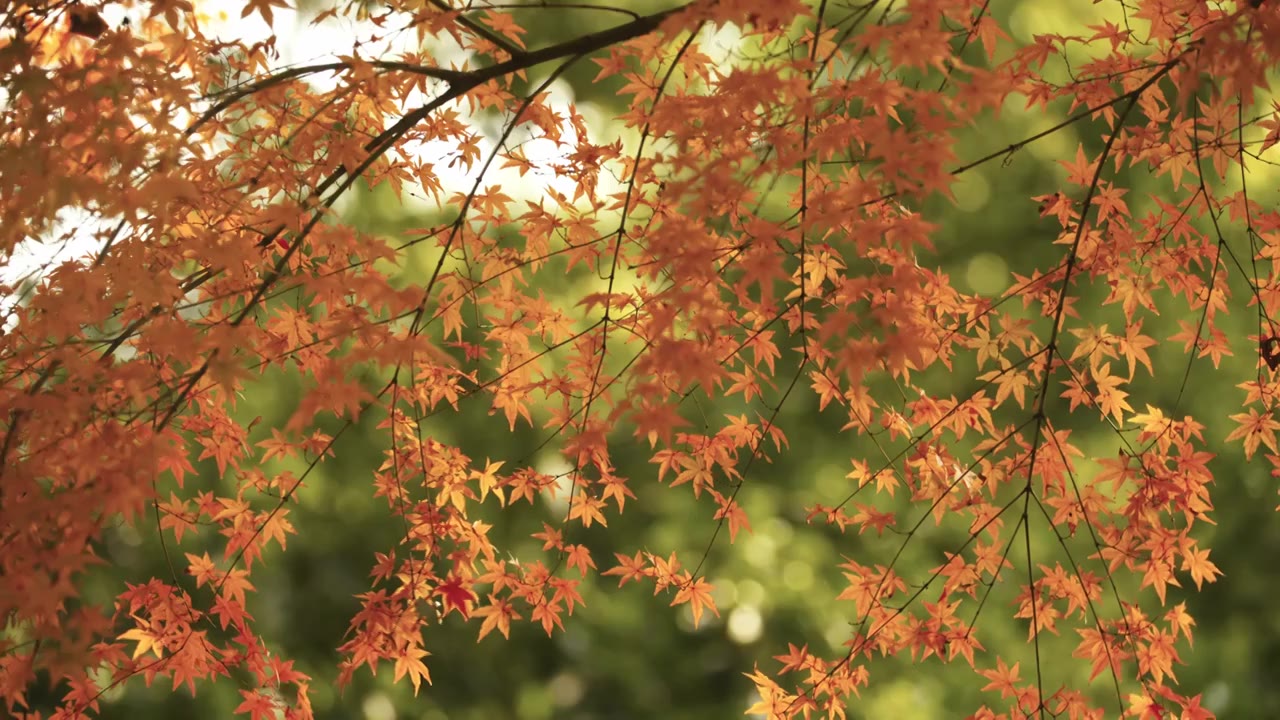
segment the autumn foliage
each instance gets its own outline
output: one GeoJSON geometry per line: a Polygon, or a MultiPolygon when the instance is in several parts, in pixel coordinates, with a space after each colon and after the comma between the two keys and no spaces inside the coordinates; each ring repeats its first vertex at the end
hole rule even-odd
{"type": "MultiPolygon", "coordinates": [[[[6,281],[0,369],[0,709],[21,718],[36,686],[62,697],[54,718],[94,717],[105,691],[125,683],[162,683],[181,693],[230,682],[249,718],[310,718],[309,679],[259,636],[250,609],[257,579],[294,535],[289,514],[346,427],[373,418],[386,446],[373,475],[348,479],[396,518],[402,540],[377,553],[330,682],[381,670],[424,690],[431,683],[433,626],[467,622],[488,643],[525,622],[558,634],[582,604],[584,583],[645,587],[704,622],[717,613],[707,552],[753,532],[739,489],[769,481],[771,462],[792,450],[784,409],[806,395],[840,424],[851,453],[844,501],[810,504],[808,522],[899,548],[886,563],[846,555],[838,599],[850,626],[843,652],[825,653],[801,638],[745,672],[759,695],[749,712],[773,718],[847,716],[887,656],[970,666],[987,704],[954,711],[977,718],[1206,718],[1199,689],[1179,687],[1175,673],[1193,652],[1195,622],[1179,599],[1220,575],[1196,531],[1213,520],[1213,448],[1231,442],[1277,466],[1280,218],[1273,189],[1247,182],[1280,136],[1280,107],[1268,94],[1280,54],[1280,3],[1130,0],[1088,34],[1015,39],[983,0],[698,0],[653,13],[586,4],[601,30],[528,47],[517,14],[437,1],[326,4],[313,23],[355,28],[342,56],[312,64],[279,63],[274,37],[254,42],[216,34],[198,1],[140,0],[124,5],[31,0],[5,8],[0,33],[0,255],[11,265],[34,244],[91,248],[6,281]],[[1062,181],[998,202],[1037,213],[1056,262],[1015,272],[1001,293],[973,293],[937,268],[934,237],[958,180],[1069,130],[1083,139],[1058,160],[1062,181]],[[588,538],[634,507],[641,486],[697,497],[708,551],[683,555],[656,546],[593,554],[588,538]],[[1196,417],[1154,395],[1230,355],[1257,366],[1238,382],[1244,407],[1231,417],[1196,417]],[[347,197],[373,188],[432,211],[440,221],[392,236],[363,233],[342,211],[347,197]],[[166,572],[154,577],[112,576],[100,539],[122,524],[161,538],[166,572]],[[626,109],[598,125],[550,91],[558,77],[585,68],[615,88],[626,109]],[[425,423],[477,403],[493,415],[492,454],[473,457],[424,431],[425,423]],[[285,423],[259,423],[237,412],[247,387],[287,373],[305,386],[285,423]],[[505,449],[501,433],[533,426],[567,462],[559,474],[505,449]],[[542,555],[513,557],[489,532],[504,517],[537,517],[542,555]],[[1040,117],[1040,130],[1012,139],[981,130],[1008,112],[1040,117]],[[932,572],[908,577],[896,557],[933,537],[932,572]],[[1075,444],[1079,427],[1103,425],[1114,443],[1104,456],[1075,444]],[[1001,614],[1022,629],[1018,644],[987,637],[983,623],[1001,614]],[[106,573],[115,601],[90,602],[83,578],[106,573]],[[531,202],[493,179],[501,172],[537,189],[531,202]],[[647,469],[614,462],[622,447],[650,458],[647,469]],[[1252,334],[1223,330],[1227,314],[1248,316],[1252,334]],[[1156,318],[1178,317],[1179,333],[1152,332],[1156,318]],[[222,482],[198,482],[197,465],[208,460],[222,482]],[[458,51],[447,61],[424,49],[444,43],[458,51]],[[484,136],[474,118],[497,120],[497,136],[484,136]],[[1007,587],[1013,603],[987,600],[1007,587]]],[[[289,0],[248,0],[243,14],[270,22],[289,0]]]]}

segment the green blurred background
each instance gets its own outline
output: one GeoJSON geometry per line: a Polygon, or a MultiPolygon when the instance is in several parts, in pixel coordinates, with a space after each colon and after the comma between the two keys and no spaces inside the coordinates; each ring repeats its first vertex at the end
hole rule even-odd
{"type": "MultiPolygon", "coordinates": [[[[837,603],[842,555],[867,565],[893,556],[900,537],[840,536],[822,525],[805,523],[805,507],[844,499],[849,457],[865,457],[876,467],[878,454],[839,431],[844,419],[801,391],[785,403],[779,421],[793,444],[776,462],[757,467],[739,496],[755,530],[732,545],[718,540],[707,562],[721,616],[695,630],[687,609],[668,608],[669,598],[633,584],[619,591],[610,579],[585,586],[586,603],[553,638],[527,622],[513,624],[510,642],[495,634],[477,644],[476,627],[453,616],[427,633],[432,684],[415,697],[408,683],[393,684],[389,666],[374,678],[364,669],[341,695],[332,686],[339,646],[377,552],[393,547],[400,537],[382,501],[372,498],[369,480],[386,444],[371,414],[340,437],[335,458],[313,471],[290,517],[298,532],[254,570],[251,609],[268,644],[316,680],[311,689],[317,718],[391,720],[738,718],[755,699],[745,673],[757,662],[767,673],[778,667],[770,657],[804,641],[817,653],[836,657],[855,620],[848,603],[837,603]]],[[[1214,493],[1216,527],[1200,536],[1225,576],[1202,593],[1171,591],[1170,604],[1185,600],[1197,621],[1194,652],[1184,651],[1177,679],[1184,693],[1204,692],[1204,704],[1224,718],[1280,718],[1280,575],[1273,564],[1280,545],[1274,485],[1265,459],[1246,463],[1238,447],[1222,443],[1244,396],[1234,387],[1254,376],[1254,357],[1245,338],[1257,323],[1238,292],[1223,329],[1241,343],[1219,370],[1199,360],[1181,388],[1186,358],[1174,344],[1163,343],[1152,352],[1158,376],[1129,399],[1137,410],[1147,402],[1170,411],[1181,390],[1180,413],[1205,418],[1218,481],[1214,493]]],[[[919,262],[944,270],[963,291],[996,295],[1013,277],[1059,262],[1064,247],[1051,244],[1056,231],[1028,197],[1057,191],[1064,176],[1055,160],[1073,157],[1078,141],[1096,153],[1101,146],[1097,130],[1070,128],[956,180],[954,205],[935,198],[917,209],[939,226],[936,255],[919,262]]],[[[611,565],[614,552],[642,548],[697,559],[714,531],[711,504],[655,484],[647,453],[620,444],[614,461],[638,496],[622,516],[582,534],[602,570],[611,565]]],[[[982,683],[965,665],[886,659],[872,665],[872,683],[849,709],[850,718],[952,718],[997,698],[977,692],[982,683]]],[[[556,457],[536,451],[545,434],[489,417],[483,400],[464,402],[462,413],[433,422],[433,435],[475,457],[524,458],[554,470],[556,457]]],[[[103,718],[226,718],[240,701],[233,684],[202,688],[198,698],[136,681],[104,697],[103,718]]],[[[1078,32],[1116,11],[1084,0],[1056,3],[994,2],[990,9],[1020,44],[1039,32],[1078,32]]],[[[166,576],[152,527],[113,529],[104,547],[116,577],[166,576]]],[[[347,216],[364,231],[389,235],[437,220],[402,208],[389,193],[365,193],[351,203],[347,216]]],[[[1026,112],[1014,102],[959,145],[976,156],[1049,126],[1056,118],[1026,112]]],[[[271,374],[246,394],[243,418],[264,417],[251,442],[287,418],[300,391],[294,378],[271,374]]],[[[564,10],[521,14],[532,47],[616,23],[610,13],[564,10]]],[[[1023,624],[1013,622],[1010,594],[1000,591],[980,621],[988,646],[1031,669],[1023,624]]],[[[545,503],[489,518],[495,543],[536,553],[530,533],[562,517],[563,509],[545,503]]],[[[584,62],[566,77],[578,102],[596,106],[600,118],[620,109],[613,84],[592,82],[597,66],[584,62]]],[[[910,548],[898,566],[903,576],[920,582],[938,561],[939,551],[962,541],[964,535],[935,533],[910,548]]],[[[1095,422],[1072,424],[1074,442],[1094,456],[1115,456],[1116,436],[1095,422]]],[[[1166,188],[1141,174],[1118,177],[1136,214],[1166,188]]],[[[1088,664],[1067,659],[1075,636],[1046,654],[1046,663],[1061,663],[1058,674],[1084,685],[1088,664]]],[[[1174,305],[1144,326],[1158,340],[1173,334],[1186,306],[1174,305]]],[[[953,392],[961,396],[974,386],[972,359],[955,367],[953,392]]],[[[230,487],[206,461],[197,488],[230,487]]],[[[1273,170],[1254,167],[1253,188],[1274,187],[1273,170]]],[[[1053,562],[1053,539],[1040,527],[1034,541],[1053,562]]],[[[1104,699],[1112,692],[1105,676],[1095,683],[1104,699]]],[[[539,191],[532,187],[503,189],[513,197],[539,191]]],[[[425,256],[406,263],[406,273],[419,272],[425,256]]],[[[943,389],[949,379],[939,374],[930,386],[943,389]]],[[[94,586],[106,594],[111,586],[99,577],[94,586]]],[[[658,4],[627,5],[645,12],[658,4]]]]}

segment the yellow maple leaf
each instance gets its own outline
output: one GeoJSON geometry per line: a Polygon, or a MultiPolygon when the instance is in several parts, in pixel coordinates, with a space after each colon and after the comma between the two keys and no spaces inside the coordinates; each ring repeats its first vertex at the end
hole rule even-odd
{"type": "Polygon", "coordinates": [[[131,658],[136,660],[139,656],[143,655],[150,650],[155,653],[157,658],[163,657],[163,646],[159,638],[148,630],[141,628],[134,628],[121,634],[119,639],[124,640],[134,640],[138,643],[131,658]]]}
{"type": "Polygon", "coordinates": [[[428,651],[417,647],[408,647],[401,655],[396,658],[395,667],[395,680],[402,678],[405,674],[409,675],[416,697],[423,679],[430,685],[431,679],[428,669],[420,658],[431,655],[428,651]]]}

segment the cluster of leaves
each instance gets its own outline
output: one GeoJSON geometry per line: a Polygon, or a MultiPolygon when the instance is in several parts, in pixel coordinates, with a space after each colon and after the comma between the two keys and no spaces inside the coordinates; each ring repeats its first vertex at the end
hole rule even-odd
{"type": "MultiPolygon", "coordinates": [[[[132,24],[109,28],[95,6],[32,0],[5,10],[1,50],[0,251],[11,263],[24,243],[92,238],[93,251],[7,286],[0,351],[0,703],[19,715],[38,676],[65,693],[55,718],[91,716],[105,691],[138,676],[197,691],[204,683],[238,683],[247,716],[310,718],[309,680],[260,638],[247,606],[252,574],[294,531],[287,517],[307,474],[264,470],[273,460],[311,469],[332,455],[337,435],[320,425],[374,414],[389,446],[368,488],[400,522],[402,541],[371,559],[372,581],[343,646],[338,681],[388,665],[418,688],[429,676],[431,625],[457,616],[484,636],[526,620],[556,633],[581,603],[580,583],[597,573],[650,586],[700,619],[717,610],[701,557],[678,558],[660,547],[595,558],[583,534],[627,509],[637,483],[663,482],[708,501],[709,542],[732,542],[752,526],[737,497],[789,443],[779,415],[787,400],[809,390],[879,457],[853,457],[846,500],[810,508],[810,522],[895,538],[900,552],[929,532],[960,531],[928,577],[904,577],[894,562],[841,564],[852,629],[843,653],[828,657],[797,645],[749,675],[767,717],[842,717],[883,656],[968,664],[990,699],[973,717],[1209,717],[1198,697],[1173,681],[1195,624],[1182,604],[1164,608],[1170,585],[1211,582],[1219,572],[1194,534],[1213,508],[1205,421],[1134,400],[1157,374],[1149,351],[1166,341],[1214,364],[1240,346],[1219,327],[1231,297],[1230,267],[1259,324],[1247,347],[1265,349],[1231,439],[1279,464],[1276,378],[1261,363],[1274,336],[1280,213],[1250,195],[1244,176],[1280,138],[1280,107],[1261,95],[1280,56],[1280,9],[1269,3],[1133,0],[1118,5],[1124,22],[1018,44],[978,0],[883,2],[697,0],[648,15],[599,5],[607,29],[530,49],[512,14],[439,1],[338,4],[314,19],[361,21],[349,53],[330,62],[279,67],[273,43],[220,39],[188,0],[142,0],[132,24]],[[994,298],[965,292],[929,264],[934,226],[917,210],[928,197],[949,197],[952,179],[1068,128],[1084,136],[1056,193],[1023,198],[1059,229],[1060,263],[1023,274],[994,298]],[[426,433],[426,420],[480,401],[505,423],[539,426],[570,469],[550,475],[526,458],[474,458],[426,433]],[[162,534],[168,577],[123,579],[111,608],[87,600],[80,579],[101,557],[103,529],[123,522],[162,534]],[[358,182],[435,206],[447,221],[394,238],[363,235],[334,209],[358,182]],[[288,422],[255,438],[235,410],[245,381],[267,371],[295,373],[308,386],[288,422]],[[601,138],[574,106],[554,103],[549,88],[572,67],[591,64],[630,101],[601,138]],[[543,557],[515,559],[491,539],[479,508],[544,516],[543,557]],[[1008,106],[1061,119],[1047,131],[973,152],[959,140],[1008,106]],[[994,589],[1010,586],[1027,647],[988,647],[981,622],[994,589]],[[1091,459],[1069,437],[1079,417],[1112,426],[1118,457],[1091,459]],[[506,167],[546,185],[538,202],[516,202],[488,177],[506,167]],[[1099,686],[1083,686],[1041,647],[1062,636],[1099,686]],[[626,476],[612,459],[619,445],[648,447],[655,473],[626,476]],[[1168,192],[1135,200],[1119,182],[1121,169],[1166,183],[1168,192]],[[1171,339],[1143,333],[1159,307],[1189,318],[1171,339]],[[185,483],[198,460],[212,459],[226,484],[200,490],[185,483]],[[445,68],[427,49],[444,43],[464,58],[445,68]],[[405,284],[397,272],[425,255],[429,271],[405,284]],[[470,188],[445,187],[443,165],[468,173],[470,188]],[[496,142],[466,119],[501,118],[496,142]],[[1033,548],[1032,526],[1050,529],[1057,546],[1033,548]],[[544,496],[566,503],[563,516],[546,516],[544,496]],[[385,36],[412,40],[392,53],[385,36]]],[[[281,0],[252,1],[244,9],[270,23],[281,0]]]]}

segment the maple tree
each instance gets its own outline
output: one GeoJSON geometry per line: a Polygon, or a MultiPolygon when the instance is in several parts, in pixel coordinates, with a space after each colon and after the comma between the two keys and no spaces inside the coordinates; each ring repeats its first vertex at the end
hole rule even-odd
{"type": "MultiPolygon", "coordinates": [[[[1280,104],[1269,95],[1280,52],[1280,3],[1129,0],[1083,34],[1018,35],[985,0],[701,0],[641,11],[610,4],[336,3],[309,16],[314,28],[344,28],[350,50],[322,62],[280,63],[276,34],[253,42],[218,33],[200,3],[182,0],[105,4],[62,0],[11,5],[3,11],[0,248],[9,266],[32,247],[88,241],[91,249],[8,281],[0,346],[0,703],[13,716],[87,717],[101,712],[105,693],[128,683],[235,687],[243,716],[311,718],[313,681],[261,635],[251,600],[294,534],[296,509],[316,468],[336,461],[341,435],[366,422],[380,437],[381,465],[349,482],[395,518],[396,539],[374,555],[332,677],[341,686],[379,669],[423,692],[432,681],[433,632],[454,622],[488,643],[524,624],[560,634],[594,585],[643,586],[704,624],[719,616],[711,553],[754,532],[742,495],[794,451],[787,408],[805,402],[838,421],[847,474],[841,498],[807,503],[806,522],[887,550],[870,558],[846,552],[835,597],[849,627],[838,652],[818,651],[803,637],[742,672],[756,692],[747,712],[772,718],[849,716],[888,660],[967,667],[983,703],[957,711],[968,717],[1209,718],[1200,690],[1177,684],[1197,627],[1182,598],[1222,574],[1198,532],[1213,521],[1214,449],[1232,443],[1280,468],[1276,418],[1280,217],[1272,189],[1255,184],[1280,136],[1280,104]],[[999,201],[1036,214],[1054,261],[1015,271],[1006,288],[977,293],[939,269],[937,241],[964,179],[1067,135],[1055,182],[999,201]],[[657,486],[696,500],[704,547],[614,547],[609,532],[657,486]],[[1235,379],[1244,410],[1215,418],[1185,411],[1187,376],[1244,357],[1253,374],[1235,379]],[[378,191],[437,220],[392,234],[361,230],[343,202],[378,191]],[[121,526],[158,537],[158,575],[113,574],[103,536],[121,526]],[[553,91],[572,72],[609,87],[624,104],[601,124],[553,91]],[[433,424],[479,406],[492,417],[482,455],[432,433],[433,424]],[[253,389],[287,376],[302,390],[280,423],[244,417],[253,389]],[[598,28],[531,45],[522,22],[573,10],[598,28]],[[532,522],[539,552],[514,554],[498,524],[532,522]],[[1016,138],[982,132],[1010,112],[1042,123],[1016,138]],[[514,450],[501,439],[521,427],[538,431],[539,447],[514,450]],[[58,692],[57,708],[38,713],[29,700],[39,686],[58,692]],[[1017,638],[987,631],[995,615],[1015,624],[1017,638]],[[87,578],[112,584],[108,601],[94,600],[87,578]],[[559,471],[533,459],[548,447],[564,459],[559,471]],[[926,572],[908,572],[905,554],[924,556],[926,572]],[[123,7],[130,23],[103,19],[123,7]],[[1105,442],[1078,440],[1091,427],[1105,442]]],[[[251,0],[242,16],[272,24],[288,0],[251,0]]]]}

